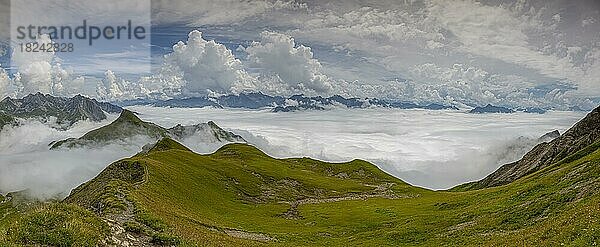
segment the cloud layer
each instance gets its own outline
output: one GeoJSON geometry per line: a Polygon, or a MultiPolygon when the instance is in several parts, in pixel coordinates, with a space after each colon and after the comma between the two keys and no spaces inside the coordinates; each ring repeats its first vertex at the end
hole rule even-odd
{"type": "MultiPolygon", "coordinates": [[[[385,95],[391,98],[403,98],[405,91],[397,88],[396,78],[420,89],[432,88],[438,91],[419,96],[421,100],[440,101],[438,95],[450,94],[445,100],[454,100],[470,104],[489,98],[495,103],[514,107],[542,105],[549,108],[559,106],[566,110],[572,104],[588,109],[598,103],[600,93],[599,68],[600,39],[594,33],[600,32],[600,26],[590,24],[600,20],[600,5],[594,0],[585,0],[573,5],[569,0],[547,1],[483,1],[463,0],[450,2],[437,0],[397,1],[382,0],[365,3],[358,1],[311,2],[282,9],[256,6],[272,6],[270,1],[255,1],[253,7],[229,2],[209,9],[227,7],[234,12],[241,6],[252,10],[231,19],[217,19],[218,13],[206,11],[196,18],[197,9],[186,10],[175,6],[182,13],[178,20],[210,30],[214,27],[228,26],[232,31],[219,33],[219,37],[229,37],[236,40],[265,40],[264,33],[259,37],[255,36],[265,29],[294,37],[294,43],[310,48],[322,68],[322,73],[331,79],[335,93],[375,96],[385,95]],[[431,69],[432,65],[440,71],[452,71],[459,67],[485,72],[487,76],[476,82],[466,74],[455,73],[455,84],[472,82],[477,85],[453,86],[454,93],[441,92],[449,83],[434,75],[423,77],[422,71],[431,69]],[[479,85],[492,84],[490,90],[479,91],[479,85]]],[[[299,67],[295,73],[301,73],[304,67],[299,67]]],[[[284,66],[278,63],[274,68],[284,66]]]]}
{"type": "Polygon", "coordinates": [[[234,57],[231,51],[221,44],[203,39],[201,31],[195,30],[189,33],[187,42],[179,42],[173,46],[173,52],[165,56],[164,63],[159,75],[171,78],[180,78],[182,86],[181,89],[183,95],[204,95],[209,91],[220,93],[239,92],[254,87],[253,83],[253,79],[247,72],[243,70],[241,61],[234,57]]]}
{"type": "Polygon", "coordinates": [[[278,114],[265,111],[253,111],[237,109],[215,109],[211,108],[193,109],[161,108],[138,106],[130,109],[142,113],[141,118],[167,126],[177,123],[191,124],[195,121],[212,120],[224,128],[233,129],[247,140],[269,154],[278,157],[293,157],[306,156],[331,161],[346,161],[358,158],[373,162],[387,172],[416,185],[437,189],[450,187],[465,182],[482,178],[501,165],[518,159],[534,145],[533,140],[550,131],[557,129],[563,132],[582,117],[583,113],[565,112],[550,112],[546,114],[489,114],[484,117],[457,111],[440,111],[381,109],[340,109],[327,111],[305,112],[297,112],[278,114]]]}
{"type": "Polygon", "coordinates": [[[27,189],[35,196],[42,198],[49,198],[57,196],[66,196],[71,189],[75,187],[98,174],[105,166],[113,161],[137,151],[137,146],[134,151],[132,147],[116,145],[102,149],[91,150],[87,149],[78,149],[70,151],[50,151],[48,146],[50,142],[70,137],[78,137],[90,130],[107,123],[117,117],[112,115],[109,120],[99,123],[95,123],[84,121],[78,123],[67,131],[59,131],[39,122],[34,120],[24,122],[20,127],[4,127],[0,133],[0,172],[0,194],[27,189]]]}

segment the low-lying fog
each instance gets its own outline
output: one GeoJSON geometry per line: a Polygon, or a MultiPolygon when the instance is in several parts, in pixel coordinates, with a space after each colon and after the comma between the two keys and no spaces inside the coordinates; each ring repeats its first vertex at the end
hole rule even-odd
{"type": "Polygon", "coordinates": [[[79,137],[88,131],[111,122],[117,116],[111,116],[106,120],[100,123],[84,121],[79,122],[67,131],[59,131],[37,121],[28,121],[17,127],[5,127],[0,133],[0,193],[4,193],[28,189],[36,196],[45,197],[51,197],[61,193],[66,193],[86,179],[94,176],[109,163],[114,160],[129,154],[132,150],[115,146],[99,150],[75,149],[67,151],[48,151],[48,144],[56,140],[60,140],[70,137],[79,137]]]}
{"type": "MultiPolygon", "coordinates": [[[[525,113],[473,115],[457,111],[400,110],[396,109],[362,109],[274,113],[265,110],[217,109],[211,108],[187,109],[136,106],[127,108],[139,113],[140,118],[169,128],[179,123],[189,125],[213,120],[221,127],[235,132],[270,155],[277,157],[307,156],[329,161],[345,161],[357,158],[371,161],[387,172],[415,185],[436,189],[448,188],[461,183],[482,178],[502,164],[518,159],[535,144],[534,140],[545,133],[557,129],[563,132],[585,115],[579,112],[549,112],[545,114],[529,114],[525,113]]],[[[98,123],[83,121],[67,131],[58,131],[38,122],[29,121],[18,127],[7,127],[0,132],[0,194],[26,189],[39,198],[62,197],[68,194],[71,189],[92,178],[111,162],[137,153],[143,145],[151,140],[140,138],[95,149],[79,149],[48,151],[49,142],[72,137],[79,137],[88,131],[110,123],[118,116],[111,116],[108,120],[98,123]]],[[[207,153],[217,150],[218,146],[204,144],[199,138],[192,137],[183,142],[196,152],[207,153]]]]}
{"type": "Polygon", "coordinates": [[[272,113],[268,111],[256,111],[236,109],[220,109],[210,108],[192,109],[162,108],[143,106],[136,106],[129,109],[140,113],[140,119],[154,122],[164,126],[171,126],[177,123],[190,124],[212,120],[222,127],[234,131],[272,156],[281,157],[307,156],[329,161],[345,161],[357,158],[371,161],[387,172],[414,185],[435,189],[444,189],[466,182],[483,178],[501,165],[521,158],[535,143],[535,139],[550,131],[558,130],[562,133],[586,114],[581,112],[561,112],[551,111],[545,114],[518,113],[510,114],[470,114],[459,111],[406,110],[396,109],[339,109],[327,111],[305,111],[285,113],[272,113]]]}
{"type": "MultiPolygon", "coordinates": [[[[113,115],[106,120],[99,123],[87,121],[80,121],[67,131],[61,131],[51,128],[52,124],[43,124],[38,121],[31,120],[23,122],[19,127],[6,127],[0,133],[0,194],[4,194],[27,189],[30,195],[41,199],[58,198],[65,197],[72,189],[94,177],[109,164],[119,159],[132,156],[140,151],[143,145],[155,142],[147,137],[137,136],[124,141],[115,142],[109,145],[96,148],[82,148],[49,150],[49,144],[54,141],[81,136],[89,131],[108,124],[115,120],[119,116],[113,115]]],[[[222,143],[204,143],[199,135],[182,140],[184,144],[199,153],[211,153],[221,147],[222,143]]]]}

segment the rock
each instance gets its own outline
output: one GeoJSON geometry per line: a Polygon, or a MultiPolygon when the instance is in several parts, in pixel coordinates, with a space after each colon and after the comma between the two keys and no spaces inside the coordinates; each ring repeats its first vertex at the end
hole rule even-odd
{"type": "Polygon", "coordinates": [[[6,123],[6,119],[11,118],[13,119],[18,118],[26,119],[35,118],[44,121],[48,121],[52,118],[56,118],[57,123],[61,129],[67,129],[76,122],[82,120],[101,121],[107,118],[106,113],[119,113],[122,109],[118,106],[107,103],[100,102],[80,95],[75,96],[72,98],[56,97],[49,95],[45,95],[41,93],[27,95],[21,99],[13,99],[8,97],[0,102],[0,127],[6,123]]]}
{"type": "Polygon", "coordinates": [[[554,131],[549,132],[543,135],[539,138],[538,137],[538,141],[543,142],[547,142],[559,137],[560,137],[560,132],[558,130],[554,130],[554,131]]]}

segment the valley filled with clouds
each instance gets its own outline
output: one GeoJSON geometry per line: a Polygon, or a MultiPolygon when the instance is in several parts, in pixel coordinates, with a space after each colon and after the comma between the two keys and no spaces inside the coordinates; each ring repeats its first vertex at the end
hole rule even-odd
{"type": "MultiPolygon", "coordinates": [[[[76,62],[54,53],[26,53],[4,47],[2,57],[11,65],[0,68],[0,98],[9,97],[17,98],[36,92],[66,97],[81,94],[104,101],[121,102],[128,100],[161,100],[258,92],[279,96],[291,95],[365,97],[421,104],[437,103],[465,109],[490,104],[516,109],[535,108],[550,110],[547,114],[470,115],[460,111],[440,112],[375,108],[352,110],[343,107],[325,112],[307,112],[278,115],[265,111],[249,111],[237,109],[177,109],[132,107],[148,119],[169,127],[177,123],[198,123],[197,119],[187,116],[203,116],[203,121],[213,120],[244,135],[247,140],[277,157],[307,156],[334,161],[362,158],[374,162],[387,172],[420,186],[438,189],[481,178],[503,164],[517,159],[535,144],[533,140],[548,131],[567,128],[582,116],[583,112],[564,112],[564,110],[588,110],[600,104],[600,24],[600,7],[596,1],[483,1],[461,0],[452,2],[431,0],[397,1],[156,1],[152,2],[152,43],[139,45],[152,49],[153,72],[128,75],[117,73],[124,65],[135,69],[138,53],[129,51],[117,54],[97,54],[98,58],[113,60],[96,64],[101,74],[87,74],[70,66],[76,62]]],[[[44,167],[52,168],[54,163],[67,164],[66,171],[71,171],[88,151],[83,150],[61,155],[48,151],[46,144],[61,138],[76,137],[91,128],[77,127],[64,133],[41,124],[28,123],[22,126],[3,130],[0,142],[1,162],[15,164],[2,167],[4,174],[29,174],[29,167],[37,167],[45,159],[44,167]],[[23,138],[27,133],[37,133],[33,137],[23,138]],[[29,152],[36,153],[35,157],[24,155],[29,152]]],[[[95,151],[85,171],[51,193],[59,193],[91,177],[111,161],[137,153],[140,145],[121,144],[95,151]]],[[[191,138],[186,143],[199,152],[213,151],[217,148],[191,138]]],[[[123,6],[117,8],[104,7],[104,21],[123,13],[123,6]]],[[[85,13],[91,9],[58,1],[65,11],[85,13]]],[[[19,189],[19,175],[11,176],[16,179],[4,180],[5,191],[19,189]]],[[[37,38],[42,43],[53,42],[46,34],[37,38]]],[[[36,179],[42,188],[55,182],[36,179]]],[[[2,44],[9,45],[10,41],[3,31],[2,44]]],[[[61,23],[61,16],[51,18],[53,23],[61,23]]]]}
{"type": "Polygon", "coordinates": [[[343,162],[355,159],[363,159],[374,163],[383,170],[412,184],[434,189],[445,189],[466,182],[481,179],[501,165],[518,160],[535,145],[541,142],[538,138],[550,131],[558,130],[562,133],[585,114],[576,112],[549,112],[545,114],[516,113],[512,114],[491,114],[484,116],[456,111],[408,110],[394,109],[338,109],[332,110],[283,113],[273,113],[265,110],[259,111],[252,110],[203,108],[199,109],[137,106],[129,108],[138,113],[141,119],[169,127],[178,123],[191,124],[198,122],[214,121],[220,126],[241,135],[249,142],[274,157],[310,157],[328,161],[343,162]]]}
{"type": "MultiPolygon", "coordinates": [[[[138,112],[141,119],[169,128],[178,124],[189,125],[212,121],[224,128],[242,136],[246,141],[274,157],[310,157],[327,161],[340,162],[362,159],[372,162],[386,172],[414,185],[434,189],[445,189],[465,182],[481,179],[501,165],[517,160],[539,142],[537,138],[550,131],[558,129],[562,133],[584,115],[577,112],[549,112],[545,114],[516,113],[512,114],[492,114],[487,117],[456,111],[409,110],[380,108],[347,110],[339,109],[324,111],[281,113],[274,113],[264,110],[201,108],[167,108],[144,106],[136,106],[128,109],[138,112]]],[[[49,150],[49,143],[71,137],[79,137],[90,130],[106,125],[117,117],[113,115],[99,123],[80,121],[67,131],[61,131],[35,120],[26,121],[20,126],[3,128],[0,133],[0,192],[4,193],[26,189],[33,195],[40,198],[64,197],[76,186],[94,177],[109,164],[117,160],[138,154],[143,146],[154,141],[150,137],[138,136],[119,141],[104,146],[49,150]]],[[[224,144],[207,142],[204,136],[197,134],[182,140],[183,144],[198,153],[212,153],[224,144]]]]}

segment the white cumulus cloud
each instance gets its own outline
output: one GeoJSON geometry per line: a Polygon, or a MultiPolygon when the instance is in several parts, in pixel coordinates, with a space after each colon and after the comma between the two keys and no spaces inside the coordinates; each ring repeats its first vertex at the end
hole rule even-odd
{"type": "Polygon", "coordinates": [[[102,100],[109,101],[115,101],[127,99],[134,99],[140,97],[147,97],[150,93],[148,89],[146,89],[141,81],[135,82],[131,82],[119,77],[111,70],[107,70],[105,73],[105,77],[99,82],[96,88],[96,93],[98,98],[102,100]]]}
{"type": "Polygon", "coordinates": [[[325,94],[332,90],[331,79],[322,73],[322,65],[317,59],[313,58],[313,53],[311,48],[303,45],[297,45],[292,37],[288,35],[275,32],[265,31],[261,33],[261,38],[260,42],[254,42],[244,50],[248,53],[248,59],[251,66],[259,69],[262,74],[261,78],[263,83],[267,84],[267,87],[280,93],[315,92],[313,93],[325,94]]]}
{"type": "Polygon", "coordinates": [[[153,80],[157,81],[161,84],[176,91],[180,90],[180,94],[193,96],[196,95],[204,95],[208,92],[227,93],[232,92],[236,93],[254,88],[254,84],[255,78],[248,74],[243,68],[241,61],[233,56],[231,51],[223,45],[212,40],[210,41],[204,39],[200,31],[195,30],[189,33],[187,42],[180,41],[173,46],[173,52],[165,55],[163,67],[157,76],[154,76],[153,80]]]}
{"type": "MultiPolygon", "coordinates": [[[[22,97],[28,94],[40,92],[46,94],[50,94],[58,96],[72,96],[78,94],[85,94],[84,90],[85,78],[86,77],[75,75],[71,69],[63,67],[56,55],[53,51],[35,52],[22,51],[19,49],[14,49],[12,55],[11,60],[17,71],[11,79],[3,68],[0,72],[0,96],[22,97]]],[[[45,34],[38,37],[35,41],[40,44],[49,44],[53,41],[45,34]]]]}

